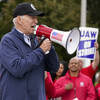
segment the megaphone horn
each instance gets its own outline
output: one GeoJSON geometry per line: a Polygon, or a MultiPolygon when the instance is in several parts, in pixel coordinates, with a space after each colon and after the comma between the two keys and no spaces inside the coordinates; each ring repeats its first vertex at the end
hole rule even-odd
{"type": "Polygon", "coordinates": [[[65,48],[68,54],[73,54],[76,50],[79,44],[81,35],[80,32],[81,31],[77,28],[75,28],[70,31],[66,32],[67,31],[62,31],[54,29],[44,25],[38,25],[40,26],[36,25],[34,33],[35,34],[40,37],[44,36],[52,41],[61,45],[65,48]]]}

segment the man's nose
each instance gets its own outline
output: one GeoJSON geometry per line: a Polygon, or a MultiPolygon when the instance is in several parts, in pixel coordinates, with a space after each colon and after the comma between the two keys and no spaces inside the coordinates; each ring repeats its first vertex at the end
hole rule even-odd
{"type": "Polygon", "coordinates": [[[33,18],[33,21],[36,25],[38,22],[37,18],[36,17],[34,20],[33,18]]]}

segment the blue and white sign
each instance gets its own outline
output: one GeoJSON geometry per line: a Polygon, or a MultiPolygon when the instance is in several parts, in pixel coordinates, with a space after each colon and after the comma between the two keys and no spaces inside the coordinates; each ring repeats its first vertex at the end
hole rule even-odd
{"type": "Polygon", "coordinates": [[[95,51],[94,42],[97,41],[98,33],[98,28],[83,27],[81,27],[79,28],[81,33],[81,38],[78,49],[77,50],[77,57],[80,58],[85,58],[92,59],[92,61],[95,57],[95,51]]]}

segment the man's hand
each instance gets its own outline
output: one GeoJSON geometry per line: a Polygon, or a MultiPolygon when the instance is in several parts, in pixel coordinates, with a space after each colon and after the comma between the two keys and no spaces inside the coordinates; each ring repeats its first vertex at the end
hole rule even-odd
{"type": "Polygon", "coordinates": [[[36,36],[38,41],[40,42],[41,41],[41,37],[36,36]]]}
{"type": "Polygon", "coordinates": [[[65,87],[65,90],[69,90],[73,88],[73,84],[72,83],[68,83],[65,87]]]}
{"type": "Polygon", "coordinates": [[[47,77],[47,72],[45,70],[44,74],[45,72],[45,80],[47,77]]]}
{"type": "Polygon", "coordinates": [[[99,58],[100,60],[99,55],[99,45],[97,41],[96,43],[95,41],[94,46],[96,49],[95,59],[94,59],[92,63],[92,67],[94,70],[98,67],[99,63],[99,58]]]}
{"type": "Polygon", "coordinates": [[[51,41],[47,39],[45,40],[44,40],[40,46],[40,47],[44,52],[45,54],[48,50],[49,52],[51,48],[51,41]]]}
{"type": "Polygon", "coordinates": [[[94,47],[98,50],[99,49],[99,45],[96,41],[94,44],[94,47]]]}

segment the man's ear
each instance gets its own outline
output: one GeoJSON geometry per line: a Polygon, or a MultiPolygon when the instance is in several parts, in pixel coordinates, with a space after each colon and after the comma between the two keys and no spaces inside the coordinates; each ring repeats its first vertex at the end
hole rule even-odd
{"type": "Polygon", "coordinates": [[[69,70],[70,69],[70,65],[68,65],[69,70]]]}
{"type": "Polygon", "coordinates": [[[17,20],[18,24],[22,24],[22,20],[21,16],[17,16],[17,20]]]}

